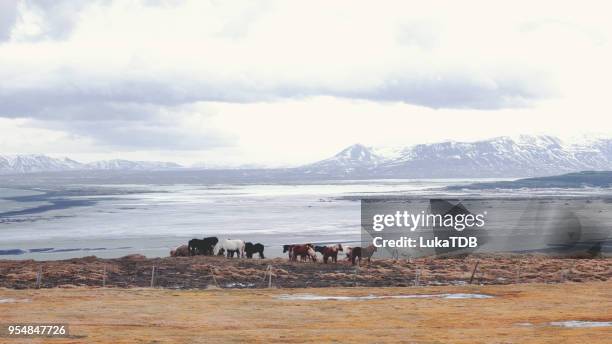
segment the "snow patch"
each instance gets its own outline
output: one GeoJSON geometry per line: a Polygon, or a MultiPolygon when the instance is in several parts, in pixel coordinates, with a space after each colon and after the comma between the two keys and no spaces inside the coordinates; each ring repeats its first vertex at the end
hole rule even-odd
{"type": "Polygon", "coordinates": [[[0,298],[0,304],[9,303],[14,303],[29,302],[32,300],[28,299],[23,299],[5,298],[0,298]]]}
{"type": "Polygon", "coordinates": [[[558,327],[573,328],[585,328],[606,327],[612,327],[612,321],[605,322],[595,321],[586,321],[572,320],[568,320],[570,321],[550,322],[549,325],[558,327]]]}
{"type": "Polygon", "coordinates": [[[311,294],[283,294],[276,297],[277,299],[282,300],[307,301],[325,301],[329,300],[348,301],[357,301],[383,299],[429,299],[433,298],[446,299],[486,299],[493,298],[493,296],[484,294],[451,293],[453,294],[419,294],[397,295],[387,295],[347,296],[331,296],[311,294]]]}

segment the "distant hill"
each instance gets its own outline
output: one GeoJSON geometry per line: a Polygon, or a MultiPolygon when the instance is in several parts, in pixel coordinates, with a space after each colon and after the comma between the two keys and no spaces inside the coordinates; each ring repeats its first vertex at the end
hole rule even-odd
{"type": "Polygon", "coordinates": [[[551,136],[521,136],[515,139],[508,137],[500,137],[473,142],[460,142],[450,141],[397,148],[393,150],[369,147],[359,144],[348,147],[330,158],[296,168],[268,169],[245,165],[241,168],[225,168],[207,164],[189,168],[170,162],[162,162],[115,160],[101,161],[85,164],[67,158],[57,159],[42,155],[0,156],[0,174],[16,174],[36,172],[89,171],[160,171],[171,170],[198,171],[212,171],[208,175],[224,171],[238,170],[227,174],[246,180],[282,180],[363,179],[373,178],[388,179],[415,178],[468,178],[535,177],[591,170],[612,170],[612,139],[595,139],[579,144],[569,144],[551,136]]]}
{"type": "Polygon", "coordinates": [[[85,165],[86,169],[99,170],[145,170],[156,170],[175,169],[179,169],[183,167],[178,164],[171,162],[142,161],[133,161],[117,159],[113,160],[108,160],[93,162],[85,165]]]}
{"type": "Polygon", "coordinates": [[[340,177],[348,177],[358,175],[375,175],[377,167],[386,160],[384,157],[377,154],[370,148],[360,144],[356,144],[347,148],[330,158],[311,164],[295,169],[307,175],[333,176],[340,177]]]}
{"type": "Polygon", "coordinates": [[[66,158],[59,159],[53,158],[43,155],[18,155],[6,156],[0,155],[0,173],[25,173],[38,172],[61,171],[66,171],[82,169],[84,165],[76,161],[66,158]]]}
{"type": "Polygon", "coordinates": [[[175,163],[167,162],[138,161],[118,160],[113,160],[99,161],[86,164],[67,158],[54,158],[44,155],[0,155],[0,173],[7,174],[33,173],[36,172],[53,172],[95,170],[132,171],[159,170],[178,169],[183,167],[175,163]]]}
{"type": "Polygon", "coordinates": [[[505,181],[486,183],[476,183],[468,185],[448,187],[451,189],[508,189],[531,188],[570,188],[593,187],[612,187],[612,171],[582,171],[584,172],[571,173],[554,176],[528,178],[511,181],[505,181]]]}

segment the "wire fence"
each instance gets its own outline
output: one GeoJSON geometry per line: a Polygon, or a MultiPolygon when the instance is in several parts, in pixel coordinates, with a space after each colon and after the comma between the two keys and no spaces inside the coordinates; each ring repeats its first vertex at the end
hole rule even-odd
{"type": "Polygon", "coordinates": [[[612,276],[612,259],[515,259],[492,258],[464,259],[382,259],[354,266],[345,261],[329,264],[306,262],[291,262],[284,259],[232,259],[198,256],[190,257],[149,259],[145,258],[131,258],[109,259],[85,258],[60,261],[0,261],[0,287],[22,289],[85,286],[93,287],[195,289],[218,288],[276,288],[383,286],[394,286],[415,287],[431,285],[505,284],[537,282],[552,283],[592,281],[608,281],[612,276]]]}

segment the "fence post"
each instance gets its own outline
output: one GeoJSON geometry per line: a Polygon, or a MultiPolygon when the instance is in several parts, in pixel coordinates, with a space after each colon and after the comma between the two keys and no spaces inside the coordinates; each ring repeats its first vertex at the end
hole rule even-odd
{"type": "Polygon", "coordinates": [[[414,283],[415,287],[417,287],[419,286],[420,278],[420,268],[418,265],[415,272],[415,279],[414,283]]]}
{"type": "Polygon", "coordinates": [[[269,276],[268,284],[268,288],[271,288],[272,278],[272,266],[270,265],[268,265],[268,278],[269,276]]]}
{"type": "Polygon", "coordinates": [[[106,263],[103,267],[103,275],[102,286],[105,287],[106,285],[106,263]]]}
{"type": "Polygon", "coordinates": [[[561,270],[560,283],[564,283],[566,280],[566,278],[567,270],[563,269],[561,270]]]}
{"type": "Polygon", "coordinates": [[[477,261],[475,265],[469,281],[469,284],[472,284],[474,276],[478,267],[479,263],[479,261],[477,261]]]}
{"type": "Polygon", "coordinates": [[[36,286],[35,284],[36,289],[39,289],[41,287],[42,279],[42,266],[40,266],[38,272],[37,270],[36,281],[36,286]]]}
{"type": "Polygon", "coordinates": [[[152,266],[151,277],[150,287],[152,288],[154,287],[155,273],[155,266],[152,266]]]}
{"type": "MultiPolygon", "coordinates": [[[[211,275],[216,286],[219,287],[219,285],[217,281],[214,273],[214,269],[211,267],[210,266],[211,275]]],[[[265,279],[265,276],[264,277],[265,279]]]]}

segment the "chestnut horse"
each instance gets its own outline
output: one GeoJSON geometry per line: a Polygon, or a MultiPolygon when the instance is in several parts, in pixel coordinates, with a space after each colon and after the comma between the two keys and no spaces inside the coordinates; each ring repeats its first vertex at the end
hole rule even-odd
{"type": "Polygon", "coordinates": [[[329,258],[331,258],[333,263],[337,263],[338,252],[343,250],[343,248],[341,244],[335,244],[337,245],[323,247],[320,251],[323,255],[323,260],[326,265],[327,263],[329,258]]]}
{"type": "Polygon", "coordinates": [[[296,261],[297,261],[297,257],[300,256],[301,261],[306,261],[308,257],[309,258],[314,262],[318,261],[317,260],[316,256],[316,252],[315,252],[312,244],[306,244],[302,245],[292,245],[290,252],[291,260],[296,261]]]}

